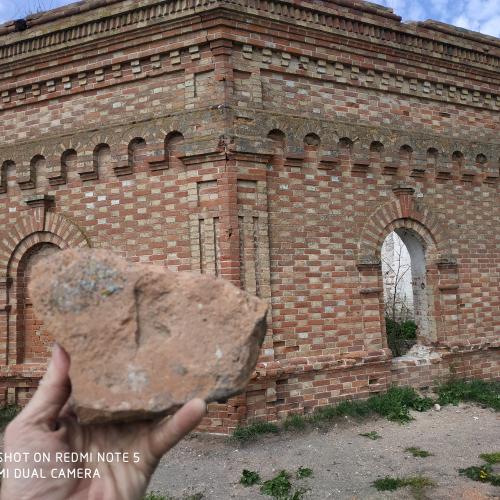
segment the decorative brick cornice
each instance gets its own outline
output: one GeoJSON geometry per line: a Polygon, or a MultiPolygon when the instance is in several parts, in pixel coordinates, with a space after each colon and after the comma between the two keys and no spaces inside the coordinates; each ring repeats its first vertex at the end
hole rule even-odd
{"type": "Polygon", "coordinates": [[[187,2],[183,0],[160,1],[156,0],[142,0],[137,7],[131,2],[111,0],[94,0],[69,10],[60,9],[60,17],[56,11],[38,17],[28,18],[25,31],[17,32],[13,22],[0,26],[0,35],[4,34],[0,51],[0,60],[27,57],[41,52],[84,43],[97,37],[107,36],[168,20],[180,15],[198,14],[202,11],[222,8],[252,13],[290,23],[307,25],[346,36],[365,39],[383,46],[392,46],[442,59],[452,59],[467,64],[476,64],[493,69],[500,68],[499,48],[500,43],[497,39],[433,22],[410,24],[402,24],[390,10],[359,2],[348,4],[342,1],[317,3],[295,0],[269,0],[265,1],[245,0],[201,0],[187,2]],[[488,51],[483,50],[485,46],[489,47],[488,51]]]}
{"type": "MultiPolygon", "coordinates": [[[[340,84],[412,96],[444,102],[494,110],[500,109],[500,93],[496,93],[484,83],[461,80],[450,82],[448,75],[438,74],[424,78],[411,74],[407,75],[400,69],[396,71],[376,71],[369,65],[354,65],[342,56],[320,58],[300,56],[292,51],[277,51],[261,46],[235,44],[234,50],[243,50],[245,59],[252,59],[259,63],[264,70],[267,66],[277,68],[276,58],[282,58],[287,64],[280,69],[284,72],[298,72],[291,67],[300,68],[299,75],[329,81],[340,84]]],[[[174,50],[160,50],[133,60],[89,65],[85,71],[56,71],[49,76],[26,80],[20,79],[0,86],[0,109],[23,106],[58,97],[104,88],[132,78],[138,80],[145,78],[174,75],[176,71],[184,71],[186,64],[181,63],[183,55],[193,56],[194,51],[198,53],[205,48],[209,49],[208,44],[195,44],[174,50]]],[[[198,71],[206,71],[206,67],[199,67],[198,71]]],[[[221,38],[220,43],[229,42],[221,38]]],[[[215,50],[212,43],[209,50],[215,50]]]]}
{"type": "Polygon", "coordinates": [[[415,74],[406,73],[400,68],[396,71],[387,70],[379,71],[373,69],[371,63],[354,65],[346,54],[327,56],[323,58],[310,56],[306,57],[292,51],[274,50],[260,46],[247,44],[238,44],[234,45],[243,52],[243,59],[250,59],[260,63],[262,71],[272,67],[272,72],[292,73],[301,77],[319,79],[353,87],[369,88],[378,91],[411,96],[449,103],[488,109],[500,109],[500,94],[481,83],[458,79],[450,83],[449,75],[437,73],[426,78],[419,77],[415,74]],[[286,65],[280,64],[280,60],[285,61],[286,65]]]}

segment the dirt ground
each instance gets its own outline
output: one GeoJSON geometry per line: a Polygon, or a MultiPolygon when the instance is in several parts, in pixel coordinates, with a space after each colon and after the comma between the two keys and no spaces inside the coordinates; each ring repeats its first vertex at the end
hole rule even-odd
{"type": "Polygon", "coordinates": [[[433,499],[472,500],[500,498],[500,487],[473,481],[459,475],[458,469],[481,464],[480,453],[500,452],[500,416],[491,410],[468,405],[443,407],[440,411],[433,410],[423,413],[413,413],[415,420],[404,426],[381,419],[358,423],[346,420],[328,429],[315,429],[301,433],[285,433],[275,436],[265,436],[254,442],[244,445],[236,444],[223,437],[200,435],[188,438],[182,442],[164,458],[153,479],[150,489],[181,499],[199,493],[203,494],[203,499],[247,499],[270,498],[260,494],[258,486],[244,487],[238,483],[243,469],[258,471],[263,480],[272,479],[282,468],[293,473],[301,466],[313,469],[313,477],[291,481],[295,486],[309,488],[303,499],[337,499],[341,500],[410,499],[415,497],[408,487],[394,492],[378,492],[371,484],[375,479],[387,476],[407,476],[421,474],[435,481],[436,486],[426,490],[424,498],[433,499]],[[403,450],[413,446],[430,452],[434,455],[423,459],[415,457],[403,450]],[[358,434],[377,430],[381,438],[373,441],[358,434]]]}

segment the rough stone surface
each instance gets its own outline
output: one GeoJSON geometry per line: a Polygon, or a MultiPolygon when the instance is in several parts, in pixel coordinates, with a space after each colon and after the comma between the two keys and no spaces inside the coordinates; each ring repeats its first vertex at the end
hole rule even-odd
{"type": "Polygon", "coordinates": [[[155,266],[130,263],[109,251],[83,249],[65,251],[46,259],[34,269],[30,289],[36,313],[71,356],[72,403],[77,414],[83,423],[150,418],[171,412],[195,396],[210,402],[224,400],[242,391],[250,379],[266,329],[266,303],[223,280],[190,273],[177,273],[155,266]]]}

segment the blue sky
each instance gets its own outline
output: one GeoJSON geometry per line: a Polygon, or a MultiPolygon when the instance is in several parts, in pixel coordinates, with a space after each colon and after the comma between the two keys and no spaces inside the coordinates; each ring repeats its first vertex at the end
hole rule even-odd
{"type": "MultiPolygon", "coordinates": [[[[397,14],[402,15],[403,21],[433,19],[487,34],[500,37],[500,0],[379,0],[374,2],[393,8],[397,14]]],[[[29,13],[53,8],[71,3],[71,0],[0,0],[0,23],[12,19],[23,17],[29,13]]]]}

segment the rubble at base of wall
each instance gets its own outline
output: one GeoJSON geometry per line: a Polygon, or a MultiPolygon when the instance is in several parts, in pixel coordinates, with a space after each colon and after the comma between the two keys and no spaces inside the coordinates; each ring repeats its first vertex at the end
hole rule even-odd
{"type": "Polygon", "coordinates": [[[442,359],[442,354],[434,349],[433,347],[417,344],[416,344],[404,355],[393,359],[392,362],[396,367],[403,366],[409,366],[426,365],[439,363],[442,359]]]}

